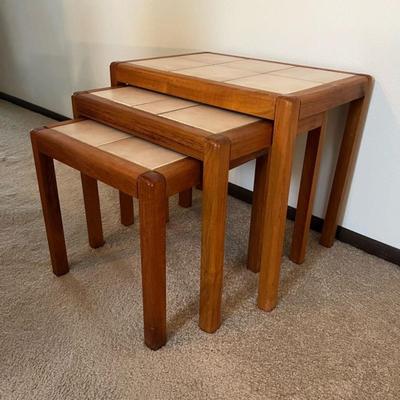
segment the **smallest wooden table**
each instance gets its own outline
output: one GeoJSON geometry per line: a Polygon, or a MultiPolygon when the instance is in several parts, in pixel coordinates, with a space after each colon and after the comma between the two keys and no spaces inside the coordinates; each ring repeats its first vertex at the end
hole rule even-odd
{"type": "Polygon", "coordinates": [[[65,274],[69,271],[53,158],[81,172],[89,240],[90,245],[95,248],[104,245],[97,179],[116,188],[126,194],[139,199],[140,221],[140,235],[143,299],[144,337],[146,345],[155,351],[166,343],[166,233],[167,197],[189,189],[201,180],[201,163],[183,155],[134,137],[128,134],[90,120],[72,120],[65,123],[53,125],[51,129],[43,128],[31,132],[31,137],[36,169],[53,271],[57,276],[65,274]]]}

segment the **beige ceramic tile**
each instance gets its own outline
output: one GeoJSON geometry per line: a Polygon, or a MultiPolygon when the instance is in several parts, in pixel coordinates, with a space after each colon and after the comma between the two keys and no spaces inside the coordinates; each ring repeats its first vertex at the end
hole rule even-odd
{"type": "Polygon", "coordinates": [[[163,100],[169,97],[159,93],[158,93],[147,90],[129,86],[126,87],[111,89],[101,91],[93,92],[92,95],[98,96],[115,102],[129,106],[133,106],[146,103],[163,100]]]}
{"type": "Polygon", "coordinates": [[[62,133],[80,141],[95,147],[131,137],[131,135],[125,133],[102,124],[89,120],[85,120],[53,128],[51,129],[62,133]]]}
{"type": "Polygon", "coordinates": [[[129,138],[98,147],[102,150],[139,165],[152,170],[157,168],[177,161],[187,157],[183,155],[146,141],[132,136],[129,138]]]}
{"type": "Polygon", "coordinates": [[[296,67],[287,70],[277,71],[270,74],[293,78],[323,83],[327,83],[350,77],[355,75],[332,71],[328,71],[310,68],[300,67],[296,67]]]}
{"type": "Polygon", "coordinates": [[[241,60],[241,58],[232,56],[224,55],[209,53],[200,53],[198,54],[188,55],[186,56],[182,56],[183,58],[188,59],[194,61],[201,62],[207,64],[217,64],[224,63],[237,60],[241,60]]]}
{"type": "Polygon", "coordinates": [[[177,73],[211,80],[224,82],[225,81],[235,79],[247,76],[253,75],[256,73],[249,71],[231,68],[227,67],[224,63],[219,65],[212,65],[195,68],[181,70],[177,71],[177,73]]]}
{"type": "Polygon", "coordinates": [[[218,133],[238,127],[246,125],[258,120],[258,119],[250,116],[204,105],[192,107],[163,114],[162,117],[174,120],[190,126],[196,127],[207,131],[211,133],[218,133]]]}
{"type": "Polygon", "coordinates": [[[185,58],[181,56],[176,57],[172,57],[160,58],[147,60],[128,62],[131,64],[138,65],[151,68],[168,71],[172,71],[187,68],[192,68],[201,66],[207,64],[185,58]]]}
{"type": "Polygon", "coordinates": [[[286,94],[296,92],[302,90],[307,89],[321,85],[321,83],[302,80],[278,76],[270,74],[261,74],[255,76],[228,81],[227,83],[240,86],[282,94],[286,94]]]}
{"type": "Polygon", "coordinates": [[[266,61],[245,59],[239,61],[231,62],[224,64],[227,67],[241,69],[239,70],[251,71],[257,73],[265,73],[284,69],[293,68],[289,65],[276,63],[266,61]]]}
{"type": "Polygon", "coordinates": [[[158,114],[168,112],[185,108],[198,105],[198,103],[193,102],[170,96],[172,97],[166,100],[165,100],[148,103],[141,105],[135,106],[135,108],[154,114],[158,114]]]}

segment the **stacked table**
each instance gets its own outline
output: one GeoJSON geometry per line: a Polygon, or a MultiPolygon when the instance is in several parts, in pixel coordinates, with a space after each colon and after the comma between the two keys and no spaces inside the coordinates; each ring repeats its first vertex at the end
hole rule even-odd
{"type": "Polygon", "coordinates": [[[112,87],[97,91],[81,92],[73,96],[75,117],[86,117],[139,136],[147,140],[203,161],[203,212],[200,311],[200,328],[213,333],[221,323],[221,301],[228,169],[257,158],[255,193],[250,240],[253,250],[249,254],[249,268],[255,271],[260,270],[258,306],[265,310],[271,310],[276,306],[292,161],[296,134],[308,132],[306,152],[298,204],[291,255],[293,261],[300,263],[304,260],[307,234],[310,222],[327,111],[342,104],[350,103],[345,131],[343,137],[321,238],[321,244],[328,247],[333,244],[338,218],[352,159],[367,107],[371,84],[370,76],[212,53],[198,53],[167,57],[111,63],[112,87]],[[123,92],[126,85],[153,91],[154,100],[135,105],[123,92]],[[236,111],[246,115],[238,116],[237,126],[224,126],[224,110],[236,111]],[[180,97],[181,106],[162,98],[162,94],[180,97]],[[214,116],[206,115],[207,105],[219,107],[214,116]]]}

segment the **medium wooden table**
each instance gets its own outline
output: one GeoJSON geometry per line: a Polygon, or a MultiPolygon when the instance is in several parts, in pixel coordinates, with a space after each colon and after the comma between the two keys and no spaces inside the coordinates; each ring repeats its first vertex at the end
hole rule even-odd
{"type": "MultiPolygon", "coordinates": [[[[341,146],[320,244],[330,247],[334,240],[339,212],[351,161],[367,106],[371,85],[371,78],[366,75],[348,73],[213,53],[198,53],[141,60],[111,63],[112,86],[131,85],[265,119],[265,135],[270,142],[268,164],[257,163],[259,182],[255,184],[266,189],[257,191],[257,195],[254,214],[258,222],[254,236],[255,242],[259,242],[260,275],[258,306],[265,310],[271,310],[276,306],[292,161],[296,135],[300,132],[308,132],[305,160],[299,195],[298,211],[296,218],[291,260],[299,263],[303,262],[305,249],[304,231],[309,228],[322,144],[320,127],[324,125],[327,111],[342,104],[350,103],[346,126],[341,146]],[[274,131],[271,136],[271,123],[274,131]]],[[[235,158],[232,154],[233,149],[242,155],[236,158],[237,165],[254,157],[260,147],[259,120],[256,135],[233,132],[229,142],[223,134],[200,140],[172,125],[169,132],[163,133],[155,120],[148,126],[138,128],[147,138],[196,158],[203,160],[203,210],[200,313],[200,328],[211,333],[217,329],[221,323],[220,305],[221,301],[228,170],[235,158]],[[257,138],[257,144],[253,141],[252,137],[257,138]]],[[[111,112],[107,106],[102,110],[90,100],[90,94],[78,96],[73,100],[78,114],[120,126],[117,118],[125,118],[116,108],[111,112]],[[108,116],[100,115],[108,110],[108,116]]],[[[135,119],[137,125],[143,116],[135,119]]]]}

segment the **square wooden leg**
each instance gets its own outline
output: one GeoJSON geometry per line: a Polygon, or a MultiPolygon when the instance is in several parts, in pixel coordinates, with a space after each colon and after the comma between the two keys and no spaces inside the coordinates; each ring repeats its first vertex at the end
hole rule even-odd
{"type": "Polygon", "coordinates": [[[221,323],[221,304],[223,273],[224,251],[228,179],[230,152],[230,141],[222,135],[214,135],[207,141],[205,151],[203,167],[203,208],[201,270],[200,293],[200,314],[199,325],[202,330],[211,333],[216,331],[221,323]]]}
{"type": "Polygon", "coordinates": [[[179,205],[184,208],[188,208],[192,206],[192,188],[190,188],[180,193],[179,194],[179,205]]]}
{"type": "Polygon", "coordinates": [[[134,208],[133,199],[131,196],[119,191],[120,213],[121,224],[125,226],[129,226],[133,224],[134,222],[134,208]]]}
{"type": "Polygon", "coordinates": [[[300,102],[294,98],[278,98],[276,107],[273,140],[268,159],[267,176],[267,196],[262,230],[263,235],[259,281],[258,302],[258,307],[269,312],[277,305],[277,299],[286,220],[287,209],[294,145],[298,125],[300,102]]]}
{"type": "Polygon", "coordinates": [[[262,222],[264,217],[267,189],[267,168],[268,156],[266,154],[257,158],[255,172],[253,194],[253,201],[251,215],[251,221],[250,228],[248,249],[247,268],[256,273],[260,271],[261,248],[262,244],[262,222]]]}
{"type": "Polygon", "coordinates": [[[101,215],[100,205],[97,180],[82,173],[81,174],[81,178],[87,225],[89,243],[92,248],[97,248],[103,246],[104,244],[101,215]]]}
{"type": "Polygon", "coordinates": [[[138,180],[139,211],[140,219],[140,233],[142,276],[144,324],[144,336],[145,344],[150,348],[155,350],[163,346],[166,342],[166,203],[167,205],[166,185],[164,177],[156,172],[150,171],[140,176],[138,180]]]}
{"type": "Polygon", "coordinates": [[[326,213],[322,234],[319,242],[326,247],[331,247],[334,243],[338,222],[341,205],[345,192],[353,155],[358,142],[358,138],[361,131],[364,120],[365,113],[369,102],[369,96],[352,101],[350,104],[347,120],[338,158],[334,178],[332,185],[326,213]]]}
{"type": "Polygon", "coordinates": [[[295,222],[291,248],[290,259],[295,263],[300,264],[304,262],[309,233],[315,194],[318,181],[319,168],[323,145],[324,134],[326,125],[326,115],[322,126],[313,130],[308,133],[301,180],[299,192],[295,222]]]}
{"type": "Polygon", "coordinates": [[[58,276],[65,274],[69,271],[65,242],[61,213],[57,185],[53,159],[40,152],[35,141],[35,137],[36,133],[32,132],[31,137],[36,171],[41,201],[45,224],[48,243],[53,273],[58,276]]]}

